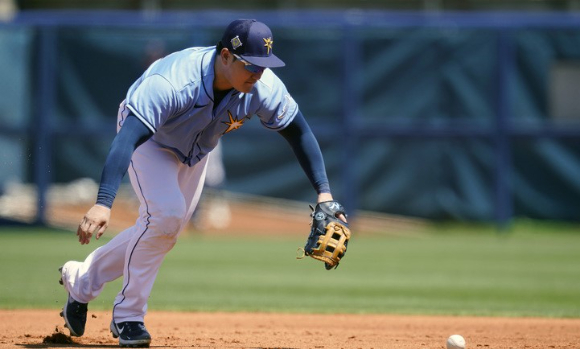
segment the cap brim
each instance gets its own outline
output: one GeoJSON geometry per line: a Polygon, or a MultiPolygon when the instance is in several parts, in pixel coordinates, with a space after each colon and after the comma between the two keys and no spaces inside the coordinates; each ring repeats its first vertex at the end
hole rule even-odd
{"type": "Polygon", "coordinates": [[[266,68],[272,68],[281,67],[285,66],[285,63],[276,56],[274,54],[270,54],[272,55],[264,57],[255,56],[241,55],[242,58],[248,62],[255,65],[266,68]]]}

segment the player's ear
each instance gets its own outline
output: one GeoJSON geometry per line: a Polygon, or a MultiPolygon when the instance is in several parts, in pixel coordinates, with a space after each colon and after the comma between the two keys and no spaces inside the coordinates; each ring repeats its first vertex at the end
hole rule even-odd
{"type": "Polygon", "coordinates": [[[220,53],[220,58],[223,65],[227,65],[228,62],[232,55],[227,48],[222,48],[221,52],[220,53]]]}

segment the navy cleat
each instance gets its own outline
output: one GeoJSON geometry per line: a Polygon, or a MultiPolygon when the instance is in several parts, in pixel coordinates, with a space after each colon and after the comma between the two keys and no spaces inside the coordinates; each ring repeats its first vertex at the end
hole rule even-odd
{"type": "Polygon", "coordinates": [[[60,315],[64,318],[65,322],[65,327],[69,329],[71,336],[75,336],[79,337],[84,334],[87,317],[88,305],[89,304],[81,303],[75,300],[69,295],[68,299],[60,315]]]}
{"type": "Polygon", "coordinates": [[[149,333],[145,327],[143,322],[124,322],[116,323],[112,320],[110,327],[111,332],[114,338],[119,338],[119,345],[122,347],[144,347],[148,348],[151,341],[151,337],[149,333]]]}
{"type": "MultiPolygon", "coordinates": [[[[79,337],[84,334],[86,324],[88,308],[88,304],[79,302],[73,299],[69,294],[67,301],[64,306],[60,316],[64,318],[65,322],[65,327],[69,329],[71,336],[75,336],[79,337]]],[[[58,269],[61,273],[61,278],[59,282],[62,286],[63,282],[62,277],[62,267],[58,269]]]]}

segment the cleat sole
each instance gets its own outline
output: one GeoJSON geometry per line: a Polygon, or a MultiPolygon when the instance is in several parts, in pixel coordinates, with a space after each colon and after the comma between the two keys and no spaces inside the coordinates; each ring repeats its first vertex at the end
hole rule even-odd
{"type": "Polygon", "coordinates": [[[150,347],[150,343],[144,343],[140,344],[120,344],[119,343],[120,347],[133,348],[148,348],[150,347]]]}
{"type": "Polygon", "coordinates": [[[133,340],[127,340],[123,341],[123,339],[120,339],[119,344],[122,347],[136,347],[134,348],[149,347],[150,345],[151,339],[133,340]]]}

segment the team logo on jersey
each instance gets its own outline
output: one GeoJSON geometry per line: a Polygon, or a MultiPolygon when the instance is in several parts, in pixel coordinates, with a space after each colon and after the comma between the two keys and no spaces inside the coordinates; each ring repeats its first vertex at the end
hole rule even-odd
{"type": "Polygon", "coordinates": [[[270,50],[272,50],[273,41],[271,37],[267,37],[269,38],[263,38],[264,42],[265,42],[264,47],[267,47],[267,52],[268,56],[270,54],[270,50]]]}
{"type": "Polygon", "coordinates": [[[238,120],[237,117],[235,119],[233,116],[229,110],[227,111],[229,118],[229,122],[222,122],[228,126],[228,127],[224,133],[225,134],[226,134],[234,130],[236,130],[242,126],[245,120],[245,118],[238,120]]]}
{"type": "Polygon", "coordinates": [[[235,37],[231,39],[232,48],[235,50],[236,49],[242,46],[242,43],[239,37],[240,36],[235,36],[235,37]]]}

